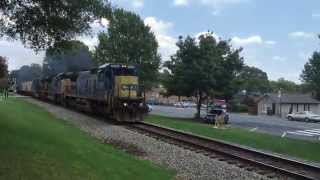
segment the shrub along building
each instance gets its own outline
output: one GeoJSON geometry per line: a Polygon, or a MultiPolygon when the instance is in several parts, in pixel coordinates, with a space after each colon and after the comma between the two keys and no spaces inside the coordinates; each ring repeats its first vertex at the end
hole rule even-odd
{"type": "Polygon", "coordinates": [[[259,115],[267,114],[270,115],[277,115],[283,117],[284,117],[288,114],[294,112],[311,111],[318,114],[320,113],[320,101],[317,100],[313,98],[311,94],[283,94],[280,96],[277,94],[267,94],[262,96],[256,101],[257,113],[259,115]]]}

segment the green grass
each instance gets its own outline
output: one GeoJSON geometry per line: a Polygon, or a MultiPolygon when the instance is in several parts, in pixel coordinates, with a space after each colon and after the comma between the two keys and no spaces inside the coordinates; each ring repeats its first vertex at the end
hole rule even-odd
{"type": "Polygon", "coordinates": [[[115,180],[126,179],[135,180],[166,179],[170,179],[174,176],[174,172],[155,165],[148,161],[138,159],[120,150],[115,149],[111,146],[102,143],[61,120],[57,119],[41,108],[26,102],[15,99],[11,99],[7,101],[0,101],[0,178],[5,180],[22,179],[38,180],[42,179],[49,180],[54,179],[65,180],[76,179],[95,180],[102,179],[115,180]]]}
{"type": "Polygon", "coordinates": [[[320,143],[299,140],[295,140],[286,138],[280,138],[279,136],[275,136],[267,134],[246,131],[242,129],[233,128],[221,129],[216,129],[206,124],[180,120],[175,118],[171,118],[159,116],[152,116],[147,116],[146,121],[149,122],[180,130],[181,130],[208,137],[218,139],[251,147],[263,150],[266,150],[282,154],[300,158],[307,160],[316,162],[320,162],[320,143]]]}

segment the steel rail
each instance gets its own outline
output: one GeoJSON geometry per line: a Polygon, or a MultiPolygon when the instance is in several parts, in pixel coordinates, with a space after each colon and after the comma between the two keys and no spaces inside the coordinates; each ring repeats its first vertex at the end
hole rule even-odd
{"type": "Polygon", "coordinates": [[[259,151],[238,145],[233,144],[222,141],[209,138],[173,129],[157,125],[144,122],[139,122],[131,125],[131,127],[153,134],[162,138],[166,138],[174,141],[180,143],[187,145],[206,152],[212,152],[221,155],[230,159],[239,161],[243,163],[252,167],[258,167],[259,170],[267,171],[270,173],[274,173],[288,177],[296,179],[320,180],[320,167],[306,163],[302,162],[259,151]]]}

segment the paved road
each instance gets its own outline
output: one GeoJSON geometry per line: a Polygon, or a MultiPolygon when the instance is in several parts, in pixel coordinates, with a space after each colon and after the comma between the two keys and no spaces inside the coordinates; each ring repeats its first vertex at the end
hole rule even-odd
{"type": "MultiPolygon", "coordinates": [[[[286,119],[282,119],[278,117],[262,116],[253,116],[245,114],[236,114],[232,113],[230,116],[230,120],[231,126],[245,129],[249,131],[254,131],[267,133],[279,136],[280,137],[287,137],[291,138],[307,140],[320,141],[320,123],[310,123],[293,121],[289,121],[286,119]]],[[[192,118],[196,112],[196,108],[179,108],[163,106],[153,106],[153,111],[150,113],[153,114],[171,117],[188,118],[192,118]]],[[[204,116],[205,114],[205,110],[200,113],[204,116]]]]}

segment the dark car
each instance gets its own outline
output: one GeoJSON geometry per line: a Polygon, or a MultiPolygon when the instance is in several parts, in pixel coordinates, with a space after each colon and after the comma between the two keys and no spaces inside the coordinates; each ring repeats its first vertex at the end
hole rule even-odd
{"type": "Polygon", "coordinates": [[[227,124],[229,123],[229,115],[226,111],[225,109],[211,109],[213,110],[209,110],[209,111],[205,117],[205,122],[214,124],[216,120],[216,119],[219,115],[223,115],[224,117],[224,123],[227,124]]]}

